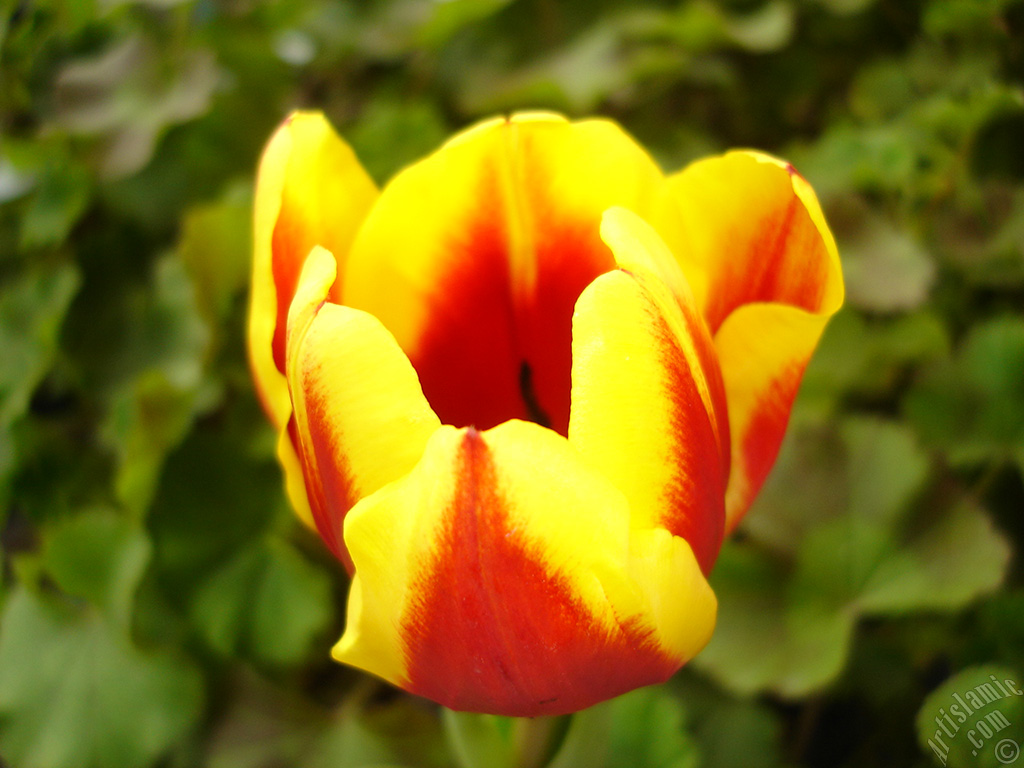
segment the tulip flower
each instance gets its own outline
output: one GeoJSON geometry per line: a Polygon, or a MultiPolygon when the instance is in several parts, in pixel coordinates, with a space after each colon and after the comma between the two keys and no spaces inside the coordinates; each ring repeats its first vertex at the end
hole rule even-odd
{"type": "Polygon", "coordinates": [[[730,152],[666,176],[644,150],[609,120],[568,121],[556,115],[531,113],[486,121],[458,135],[379,189],[320,114],[297,113],[270,140],[258,172],[249,352],[265,412],[279,433],[278,451],[291,503],[352,575],[345,630],[333,656],[452,709],[525,716],[572,712],[631,689],[665,680],[707,643],[715,624],[716,601],[707,579],[725,535],[739,523],[773,464],[806,363],[843,294],[837,250],[812,189],[788,163],[750,151],[730,152]]]}

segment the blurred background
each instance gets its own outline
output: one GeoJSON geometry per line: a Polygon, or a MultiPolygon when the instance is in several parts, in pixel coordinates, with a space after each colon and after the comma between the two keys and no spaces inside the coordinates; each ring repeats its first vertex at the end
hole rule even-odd
{"type": "Polygon", "coordinates": [[[778,466],[740,533],[726,547],[711,579],[721,603],[719,627],[709,648],[669,683],[616,701],[607,767],[1002,766],[995,742],[1024,739],[1024,697],[1007,696],[997,706],[1013,727],[972,744],[963,731],[933,740],[953,698],[992,678],[1024,682],[1024,3],[1018,0],[687,0],[618,3],[604,0],[392,0],[291,3],[248,0],[0,0],[0,763],[7,768],[328,768],[455,766],[434,707],[330,662],[327,651],[341,633],[347,580],[316,538],[293,520],[284,498],[270,431],[255,400],[243,349],[253,173],[264,141],[290,109],[322,108],[379,182],[478,118],[528,106],[613,117],[641,141],[668,171],[729,146],[757,147],[787,157],[816,188],[839,243],[849,294],[808,371],[778,466]]]}

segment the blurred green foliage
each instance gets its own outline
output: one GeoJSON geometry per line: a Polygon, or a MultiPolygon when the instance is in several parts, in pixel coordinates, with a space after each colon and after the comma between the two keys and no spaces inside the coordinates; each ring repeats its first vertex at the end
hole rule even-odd
{"type": "MultiPolygon", "coordinates": [[[[629,695],[579,719],[602,736],[607,766],[667,767],[929,765],[942,757],[930,746],[940,709],[996,671],[1024,685],[1024,53],[1024,2],[1015,0],[669,0],[385,0],[294,3],[242,0],[0,0],[0,765],[21,768],[470,766],[456,744],[446,744],[438,710],[330,662],[328,650],[341,631],[346,583],[340,569],[288,512],[268,428],[254,398],[243,351],[252,175],[263,143],[290,108],[323,108],[379,181],[439,144],[449,133],[495,111],[536,107],[613,116],[671,170],[704,153],[752,145],[788,157],[817,188],[843,254],[849,296],[809,369],[777,469],[739,535],[726,546],[712,579],[722,607],[710,648],[665,686],[629,695]]],[[[1014,726],[977,749],[957,731],[944,758],[949,766],[995,765],[995,741],[1024,730],[1024,705],[1014,698],[1001,709],[1014,726]]],[[[599,765],[582,725],[569,730],[555,766],[599,765]]]]}

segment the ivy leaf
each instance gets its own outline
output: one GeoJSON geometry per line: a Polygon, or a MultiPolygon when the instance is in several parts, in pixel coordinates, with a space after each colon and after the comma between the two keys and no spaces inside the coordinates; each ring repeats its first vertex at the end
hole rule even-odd
{"type": "Polygon", "coordinates": [[[772,690],[789,697],[798,696],[824,684],[838,675],[844,664],[855,620],[854,614],[829,601],[795,599],[785,574],[768,556],[749,548],[730,543],[723,548],[711,579],[719,604],[718,620],[712,641],[691,664],[709,674],[737,693],[748,695],[764,690],[772,690]]]}
{"type": "Polygon", "coordinates": [[[58,246],[66,241],[70,232],[87,208],[92,191],[92,180],[85,169],[73,163],[66,157],[67,151],[58,151],[42,162],[37,178],[37,184],[28,209],[21,223],[20,247],[25,250],[58,246]]]}
{"type": "Polygon", "coordinates": [[[400,95],[385,93],[376,96],[370,100],[360,118],[345,134],[367,172],[379,183],[384,184],[396,171],[432,151],[444,141],[448,130],[443,118],[436,106],[427,101],[410,99],[407,94],[400,95]]]}
{"type": "Polygon", "coordinates": [[[9,479],[17,467],[18,454],[12,428],[27,410],[32,394],[49,369],[57,349],[59,332],[69,305],[79,286],[79,274],[71,264],[33,267],[5,286],[0,295],[0,370],[0,508],[5,508],[4,500],[9,479]]]}
{"type": "Polygon", "coordinates": [[[929,475],[929,463],[907,427],[875,419],[856,418],[845,421],[838,445],[832,442],[836,464],[821,460],[828,455],[819,449],[815,459],[793,464],[804,473],[799,479],[784,477],[783,486],[799,489],[803,484],[817,490],[805,499],[798,492],[790,499],[802,512],[772,525],[773,507],[753,512],[768,518],[748,527],[754,538],[775,548],[774,553],[752,541],[726,544],[710,580],[719,598],[718,626],[710,644],[692,663],[744,695],[766,690],[796,698],[827,684],[844,669],[855,626],[861,617],[935,610],[956,610],[1000,584],[1009,564],[1010,547],[982,510],[965,501],[953,504],[925,522],[912,519],[912,502],[929,475]]]}
{"type": "MultiPolygon", "coordinates": [[[[119,500],[137,515],[141,515],[150,505],[167,454],[185,437],[197,413],[208,407],[209,403],[201,399],[196,389],[176,387],[160,370],[148,370],[112,396],[102,434],[104,438],[115,450],[118,460],[115,488],[119,500]]],[[[212,398],[212,391],[203,393],[212,398]]]]}
{"type": "Polygon", "coordinates": [[[79,286],[78,272],[72,264],[62,264],[54,266],[39,266],[28,270],[15,280],[5,285],[0,296],[0,347],[3,351],[0,361],[0,429],[6,429],[25,412],[34,389],[48,370],[57,347],[58,333],[69,304],[79,286]]]}
{"type": "Polygon", "coordinates": [[[166,754],[196,721],[202,706],[201,679],[195,668],[177,656],[137,649],[92,611],[77,612],[23,588],[16,588],[6,601],[0,633],[0,750],[12,764],[42,768],[145,768],[166,754]]]}
{"type": "Polygon", "coordinates": [[[1012,460],[1024,444],[1024,320],[1015,316],[1005,316],[974,326],[954,358],[939,364],[926,373],[906,397],[904,404],[906,415],[927,442],[945,450],[950,459],[957,463],[976,463],[987,459],[1012,460]]]}
{"type": "Polygon", "coordinates": [[[196,430],[168,457],[147,523],[153,535],[155,562],[161,581],[168,585],[169,594],[181,601],[183,610],[212,572],[222,567],[255,538],[263,535],[275,514],[285,515],[285,500],[280,470],[268,450],[256,459],[251,455],[252,432],[257,428],[261,436],[268,433],[270,451],[273,445],[272,432],[261,423],[256,404],[239,416],[245,420],[244,431],[203,429],[196,430]]]}
{"type": "Polygon", "coordinates": [[[447,0],[447,2],[432,4],[428,20],[418,29],[415,43],[429,47],[439,47],[461,29],[494,14],[512,1],[510,0],[447,0]]]}
{"type": "Polygon", "coordinates": [[[975,505],[965,502],[956,507],[920,535],[912,539],[891,556],[880,562],[861,590],[858,601],[861,610],[873,613],[899,613],[924,609],[951,610],[961,607],[1000,584],[1009,564],[1012,552],[1008,543],[994,527],[984,510],[975,505]]]}
{"type": "Polygon", "coordinates": [[[226,656],[244,654],[272,664],[282,665],[297,662],[308,652],[313,641],[324,632],[334,616],[334,606],[330,580],[282,540],[271,538],[261,538],[240,551],[211,577],[198,591],[192,612],[194,624],[212,647],[226,656]]]}
{"type": "Polygon", "coordinates": [[[194,287],[196,306],[211,330],[216,333],[222,324],[228,320],[238,298],[247,287],[251,257],[251,192],[248,187],[231,187],[221,200],[214,203],[195,207],[187,213],[182,224],[182,233],[178,246],[178,254],[194,287]]]}
{"type": "Polygon", "coordinates": [[[935,266],[929,255],[911,234],[887,222],[879,216],[868,217],[854,237],[847,238],[843,249],[843,270],[850,304],[861,308],[878,312],[892,312],[916,308],[925,301],[935,276],[935,266]]]}
{"type": "Polygon", "coordinates": [[[149,507],[166,455],[183,440],[196,415],[212,407],[218,395],[214,382],[203,377],[210,341],[210,330],[200,317],[193,286],[180,259],[168,256],[156,265],[152,295],[147,295],[124,345],[120,376],[112,386],[109,408],[101,434],[117,455],[118,465],[115,486],[120,502],[140,516],[149,507]]]}
{"type": "Polygon", "coordinates": [[[770,0],[750,14],[729,17],[726,27],[730,38],[743,48],[760,53],[777,50],[784,47],[791,39],[795,25],[795,11],[793,5],[785,0],[770,0]]]}
{"type": "Polygon", "coordinates": [[[767,702],[748,699],[740,699],[729,695],[692,670],[686,668],[668,684],[677,692],[677,698],[686,704],[688,728],[699,748],[699,765],[703,768],[730,768],[741,765],[745,768],[778,768],[789,763],[782,760],[781,749],[783,730],[777,714],[767,702]]]}
{"type": "Polygon", "coordinates": [[[67,63],[55,80],[55,123],[69,133],[104,137],[104,144],[100,170],[108,178],[124,177],[139,170],[150,160],[158,139],[166,128],[201,115],[208,110],[218,79],[215,58],[208,49],[174,49],[174,67],[160,60],[160,54],[148,38],[137,34],[121,38],[99,55],[67,63]]]}
{"type": "Polygon", "coordinates": [[[923,750],[934,756],[939,763],[950,768],[1001,768],[1017,761],[1024,737],[1024,678],[1015,670],[995,665],[965,668],[947,680],[926,698],[917,714],[916,725],[918,740],[923,750]]]}
{"type": "Polygon", "coordinates": [[[927,479],[929,471],[929,459],[919,446],[914,434],[902,425],[877,419],[861,418],[847,420],[842,431],[847,450],[847,474],[850,491],[846,513],[849,518],[856,520],[873,520],[885,524],[896,521],[908,502],[921,488],[927,479]]]}
{"type": "Polygon", "coordinates": [[[134,595],[150,559],[151,547],[148,537],[140,525],[109,510],[95,509],[62,520],[47,531],[43,553],[44,566],[60,588],[66,593],[85,599],[98,608],[126,633],[129,629],[134,595]]]}

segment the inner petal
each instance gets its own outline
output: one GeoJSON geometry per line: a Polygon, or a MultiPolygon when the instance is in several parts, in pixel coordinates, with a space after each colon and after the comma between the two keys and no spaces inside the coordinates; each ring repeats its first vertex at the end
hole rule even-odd
{"type": "Polygon", "coordinates": [[[613,124],[601,121],[573,124],[552,115],[536,115],[487,122],[457,137],[429,158],[401,173],[387,187],[362,228],[350,255],[343,302],[376,315],[393,333],[417,370],[425,395],[444,423],[487,429],[511,418],[532,420],[566,434],[569,420],[572,316],[577,296],[599,275],[615,267],[612,255],[600,237],[600,218],[606,208],[619,204],[642,213],[651,208],[663,187],[661,172],[645,153],[613,124]]]}

